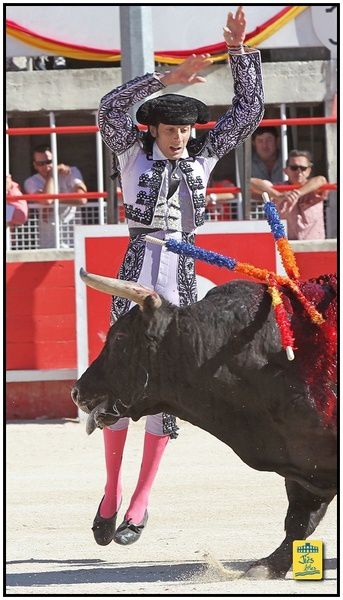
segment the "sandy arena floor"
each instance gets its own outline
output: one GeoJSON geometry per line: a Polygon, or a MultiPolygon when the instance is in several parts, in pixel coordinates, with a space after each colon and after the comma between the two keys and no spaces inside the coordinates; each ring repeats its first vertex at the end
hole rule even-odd
{"type": "MultiPolygon", "coordinates": [[[[287,506],[283,480],[275,474],[258,472],[249,468],[226,446],[205,432],[184,422],[179,438],[170,442],[152,492],[147,527],[137,543],[126,548],[113,543],[106,547],[97,546],[93,539],[91,525],[103,492],[104,474],[101,432],[97,430],[91,437],[86,436],[84,423],[42,421],[38,422],[13,423],[7,424],[7,595],[22,595],[130,595],[232,595],[244,594],[280,596],[290,594],[302,596],[337,594],[336,502],[331,503],[327,514],[312,538],[323,540],[325,549],[325,579],[321,581],[294,581],[289,573],[286,579],[274,581],[246,580],[238,578],[252,561],[268,554],[278,546],[283,537],[283,523],[287,506]]],[[[140,464],[144,426],[143,421],[131,424],[125,451],[123,472],[124,498],[118,521],[121,522],[137,477],[140,464]]]]}

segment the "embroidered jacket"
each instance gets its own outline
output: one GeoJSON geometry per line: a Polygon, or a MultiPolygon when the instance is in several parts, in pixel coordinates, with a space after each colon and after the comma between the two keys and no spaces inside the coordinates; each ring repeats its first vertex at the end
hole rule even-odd
{"type": "Polygon", "coordinates": [[[173,175],[180,180],[178,190],[167,200],[168,184],[171,165],[154,142],[152,155],[147,155],[144,151],[139,131],[128,113],[129,109],[136,103],[165,88],[156,73],[138,77],[114,89],[102,98],[99,111],[99,126],[103,140],[116,156],[123,194],[125,211],[129,227],[141,227],[176,230],[189,233],[204,222],[206,188],[210,174],[218,160],[242,143],[257,127],[263,116],[264,95],[259,51],[248,49],[245,54],[231,54],[230,64],[234,82],[234,95],[232,105],[211,130],[196,143],[191,157],[186,150],[178,161],[173,175]]]}

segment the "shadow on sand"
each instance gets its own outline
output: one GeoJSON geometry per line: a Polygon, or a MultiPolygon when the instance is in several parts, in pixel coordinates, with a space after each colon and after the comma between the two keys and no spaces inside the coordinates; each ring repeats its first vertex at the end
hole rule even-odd
{"type": "MultiPolygon", "coordinates": [[[[57,565],[57,569],[52,571],[15,573],[7,575],[7,586],[12,587],[21,587],[75,584],[96,583],[140,583],[190,581],[203,577],[211,566],[208,562],[197,562],[164,564],[160,563],[142,563],[126,566],[119,563],[108,563],[99,559],[89,560],[51,560],[32,559],[23,561],[8,561],[8,565],[30,564],[35,565],[57,565]],[[59,570],[58,565],[71,567],[59,570]]],[[[223,562],[222,567],[227,573],[227,578],[230,579],[230,571],[232,571],[232,579],[244,573],[253,561],[223,562]]],[[[325,571],[337,569],[337,559],[328,559],[324,561],[325,571]]],[[[218,568],[218,580],[222,579],[218,568]]],[[[215,570],[212,579],[216,580],[215,570]]],[[[334,579],[334,575],[329,578],[334,579]]]]}

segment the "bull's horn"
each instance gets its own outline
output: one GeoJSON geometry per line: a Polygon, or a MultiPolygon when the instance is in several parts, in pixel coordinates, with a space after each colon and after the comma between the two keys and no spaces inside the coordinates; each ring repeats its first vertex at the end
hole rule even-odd
{"type": "Polygon", "coordinates": [[[81,267],[80,272],[80,276],[86,285],[102,292],[112,295],[126,298],[142,306],[144,301],[147,296],[152,296],[156,308],[160,307],[162,302],[160,296],[153,290],[146,288],[139,284],[134,282],[121,280],[116,279],[89,273],[88,273],[81,267]]]}

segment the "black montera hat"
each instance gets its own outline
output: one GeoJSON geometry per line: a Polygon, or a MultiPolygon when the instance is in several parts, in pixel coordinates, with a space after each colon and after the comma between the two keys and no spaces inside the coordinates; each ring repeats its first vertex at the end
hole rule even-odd
{"type": "Polygon", "coordinates": [[[159,123],[181,125],[185,125],[197,123],[202,124],[209,122],[209,109],[204,103],[194,98],[176,94],[166,94],[147,101],[140,106],[136,114],[136,118],[139,123],[146,125],[155,125],[159,123]]]}

